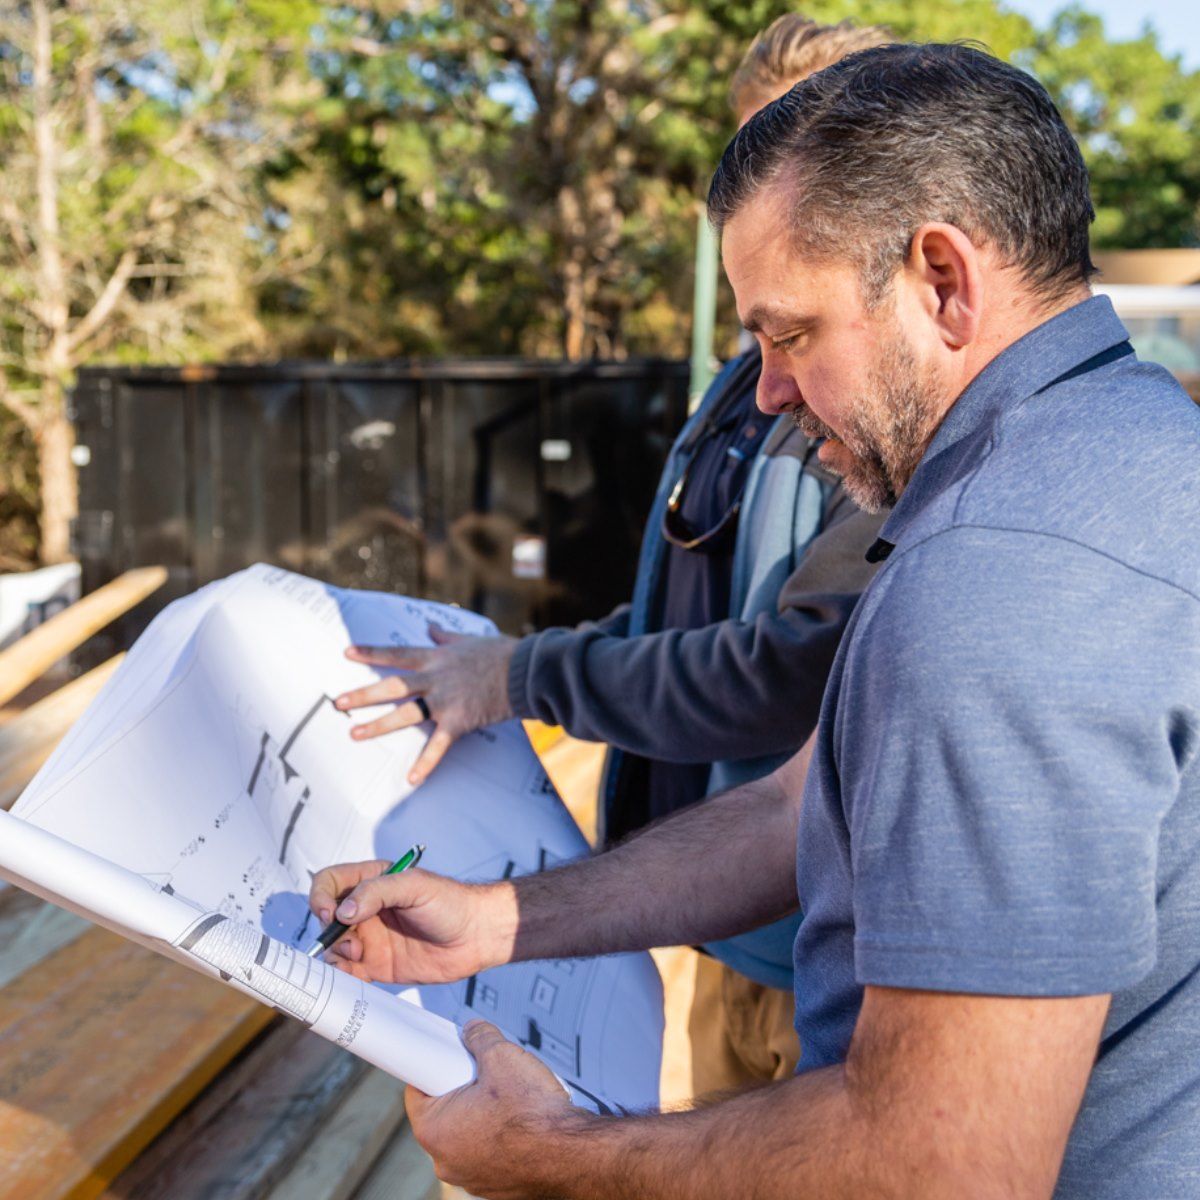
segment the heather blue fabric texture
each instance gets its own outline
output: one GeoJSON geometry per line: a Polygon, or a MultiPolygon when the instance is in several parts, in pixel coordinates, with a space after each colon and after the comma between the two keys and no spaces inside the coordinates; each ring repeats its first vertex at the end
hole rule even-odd
{"type": "Polygon", "coordinates": [[[830,677],[798,837],[798,891],[805,915],[795,946],[795,982],[802,1071],[844,1059],[865,984],[1019,996],[1114,994],[1097,1061],[1068,1148],[1056,1196],[1092,1200],[1200,1196],[1200,412],[1165,370],[1136,361],[1107,299],[1093,298],[1044,323],[992,362],[955,403],[881,535],[895,547],[854,614],[830,677]]]}

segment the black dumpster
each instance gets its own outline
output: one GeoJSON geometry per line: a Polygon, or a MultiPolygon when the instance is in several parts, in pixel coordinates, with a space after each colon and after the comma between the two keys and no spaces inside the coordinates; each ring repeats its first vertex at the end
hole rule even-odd
{"type": "Polygon", "coordinates": [[[72,397],[80,481],[80,510],[74,533],[85,593],[134,565],[162,564],[171,571],[168,587],[113,635],[99,653],[128,641],[163,603],[258,560],[270,562],[338,584],[428,596],[472,606],[511,633],[598,616],[629,595],[640,532],[667,449],[686,414],[687,365],[672,360],[554,363],[504,359],[350,365],[297,363],[257,367],[82,369],[72,397]]]}

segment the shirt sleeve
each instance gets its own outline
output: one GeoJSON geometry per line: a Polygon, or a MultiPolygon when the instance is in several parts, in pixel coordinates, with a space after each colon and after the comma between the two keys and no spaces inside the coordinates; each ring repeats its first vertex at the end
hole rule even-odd
{"type": "Polygon", "coordinates": [[[866,603],[846,665],[831,737],[851,834],[856,974],[861,984],[1014,995],[1099,994],[1128,986],[1150,972],[1156,958],[1156,873],[1161,822],[1179,793],[1189,740],[1178,731],[1194,727],[1200,707],[1200,663],[1188,648],[1200,644],[1200,604],[1177,588],[1063,538],[993,529],[958,528],[934,536],[890,564],[866,603]]]}
{"type": "Polygon", "coordinates": [[[605,742],[633,754],[668,762],[714,762],[787,752],[802,744],[814,728],[828,674],[846,624],[860,594],[876,569],[863,558],[875,537],[881,518],[860,513],[837,489],[824,524],[782,590],[779,610],[748,621],[730,620],[692,631],[671,630],[632,639],[593,625],[576,630],[548,630],[521,640],[515,651],[509,673],[509,695],[515,715],[561,725],[574,737],[605,742]]]}
{"type": "Polygon", "coordinates": [[[628,635],[631,607],[629,603],[623,603],[616,608],[606,616],[596,621],[583,623],[579,628],[583,630],[595,630],[606,636],[624,637],[628,635]]]}

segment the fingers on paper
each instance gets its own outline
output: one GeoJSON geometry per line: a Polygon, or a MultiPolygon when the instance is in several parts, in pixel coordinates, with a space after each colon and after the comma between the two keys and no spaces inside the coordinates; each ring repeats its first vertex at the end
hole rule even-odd
{"type": "Polygon", "coordinates": [[[431,621],[428,626],[428,634],[435,645],[447,645],[468,640],[468,636],[447,630],[431,621]]]}
{"type": "Polygon", "coordinates": [[[335,700],[335,707],[343,711],[393,702],[424,693],[428,688],[428,680],[424,674],[412,673],[402,676],[390,676],[363,687],[345,692],[335,700]]]}
{"type": "Polygon", "coordinates": [[[372,721],[352,727],[351,734],[357,741],[375,737],[419,724],[428,719],[420,707],[415,702],[401,705],[389,713],[372,721]]]}
{"type": "Polygon", "coordinates": [[[358,662],[380,666],[407,669],[419,668],[425,665],[432,651],[428,648],[418,647],[367,646],[353,645],[345,651],[346,657],[358,662]]]}
{"type": "Polygon", "coordinates": [[[429,738],[409,773],[408,780],[411,785],[418,786],[424,782],[440,762],[456,739],[455,735],[447,730],[443,725],[438,725],[429,738]]]}
{"type": "Polygon", "coordinates": [[[497,1027],[485,1021],[475,1020],[467,1024],[462,1031],[462,1039],[465,1046],[476,1060],[482,1072],[500,1056],[510,1056],[514,1050],[519,1054],[524,1053],[506,1038],[497,1027]]]}

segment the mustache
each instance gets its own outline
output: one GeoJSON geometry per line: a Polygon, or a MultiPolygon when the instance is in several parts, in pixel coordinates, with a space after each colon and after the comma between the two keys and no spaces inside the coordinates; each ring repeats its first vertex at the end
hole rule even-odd
{"type": "Polygon", "coordinates": [[[838,434],[830,427],[818,419],[807,406],[801,403],[793,410],[791,415],[794,425],[806,436],[811,438],[838,439],[838,434]]]}

